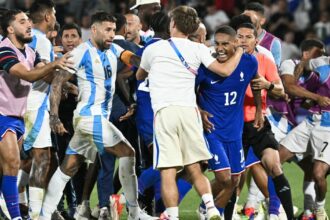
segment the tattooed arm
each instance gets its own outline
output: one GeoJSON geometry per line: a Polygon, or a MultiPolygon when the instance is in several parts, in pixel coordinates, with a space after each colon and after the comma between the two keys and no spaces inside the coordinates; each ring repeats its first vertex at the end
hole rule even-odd
{"type": "Polygon", "coordinates": [[[64,70],[60,70],[54,77],[54,78],[51,84],[50,99],[50,126],[53,132],[57,133],[61,135],[62,135],[67,132],[60,120],[58,116],[59,105],[60,103],[62,92],[62,88],[63,84],[69,80],[71,78],[72,74],[64,70]]]}

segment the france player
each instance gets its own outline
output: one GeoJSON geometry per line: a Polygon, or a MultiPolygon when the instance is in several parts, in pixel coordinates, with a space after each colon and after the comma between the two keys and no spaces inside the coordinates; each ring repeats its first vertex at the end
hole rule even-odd
{"type": "MultiPolygon", "coordinates": [[[[140,60],[130,52],[123,49],[112,43],[115,35],[116,23],[115,18],[105,12],[98,12],[92,16],[91,39],[80,45],[71,52],[73,56],[74,66],[77,70],[78,84],[79,89],[78,104],[74,114],[74,125],[75,133],[71,140],[63,162],[52,177],[50,181],[40,215],[40,219],[50,219],[62,195],[62,192],[66,184],[75,173],[79,167],[86,159],[94,161],[97,151],[101,153],[105,151],[113,154],[119,158],[119,176],[127,202],[129,213],[128,220],[149,219],[154,219],[139,208],[137,200],[137,184],[135,172],[135,152],[119,130],[108,120],[112,106],[112,98],[114,93],[117,68],[117,58],[120,58],[124,63],[137,66],[140,60]]],[[[64,128],[58,117],[58,107],[60,100],[62,83],[71,78],[72,74],[68,72],[63,72],[52,82],[52,89],[50,97],[51,107],[51,118],[50,123],[53,130],[58,133],[62,133],[64,128]]]]}
{"type": "Polygon", "coordinates": [[[17,175],[20,163],[19,149],[21,148],[22,141],[22,137],[24,133],[24,124],[23,117],[26,111],[27,97],[30,91],[31,86],[31,82],[41,79],[50,74],[57,68],[65,68],[68,55],[65,55],[60,59],[45,66],[41,61],[39,55],[26,44],[32,41],[31,28],[31,24],[26,14],[19,10],[9,10],[1,17],[1,27],[4,32],[5,39],[0,44],[0,124],[0,157],[2,177],[1,190],[6,201],[7,207],[10,213],[11,219],[21,219],[18,200],[17,175]]]}
{"type": "MultiPolygon", "coordinates": [[[[196,80],[196,84],[199,85],[198,94],[198,104],[201,109],[201,114],[204,121],[205,136],[208,142],[212,157],[209,161],[209,169],[215,173],[215,179],[212,183],[212,189],[215,199],[215,203],[222,214],[226,206],[239,182],[240,176],[245,169],[245,163],[244,154],[242,146],[243,118],[243,107],[246,90],[251,80],[259,77],[257,73],[258,64],[256,58],[252,55],[244,53],[237,67],[229,77],[222,77],[205,68],[200,68],[199,73],[196,80]]],[[[221,26],[215,33],[216,57],[219,63],[225,62],[232,57],[236,49],[236,31],[232,28],[228,26],[221,26]]],[[[255,125],[261,128],[263,123],[263,118],[261,108],[261,97],[260,90],[254,91],[255,99],[257,106],[255,125]]]]}

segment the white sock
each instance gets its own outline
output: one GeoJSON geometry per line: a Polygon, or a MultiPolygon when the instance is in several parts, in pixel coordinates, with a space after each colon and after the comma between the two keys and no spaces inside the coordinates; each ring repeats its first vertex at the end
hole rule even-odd
{"type": "Polygon", "coordinates": [[[27,205],[28,204],[27,197],[25,190],[23,192],[19,193],[19,203],[22,204],[27,205]]]}
{"type": "Polygon", "coordinates": [[[315,182],[314,181],[310,182],[308,181],[304,181],[303,185],[304,199],[304,210],[314,210],[316,195],[315,189],[314,186],[315,186],[315,182]]]}
{"type": "Polygon", "coordinates": [[[38,219],[40,211],[41,211],[42,203],[44,196],[44,190],[43,188],[35,187],[31,187],[30,185],[29,190],[29,199],[30,213],[30,217],[33,219],[38,219]]]}
{"type": "Polygon", "coordinates": [[[168,207],[170,208],[166,208],[166,213],[169,218],[169,220],[178,220],[179,218],[179,211],[178,207],[168,207]]]}
{"type": "Polygon", "coordinates": [[[71,178],[71,177],[65,174],[61,171],[59,167],[58,167],[56,171],[53,175],[49,183],[45,197],[42,207],[39,220],[40,219],[51,219],[52,212],[53,213],[56,209],[58,204],[62,196],[63,192],[64,189],[67,183],[71,178]]]}
{"type": "Polygon", "coordinates": [[[253,178],[251,178],[251,181],[248,190],[248,194],[247,201],[245,207],[248,208],[252,208],[257,209],[258,205],[258,199],[260,191],[255,182],[253,178]]]}
{"type": "Polygon", "coordinates": [[[209,193],[204,194],[202,195],[202,199],[205,205],[206,209],[207,210],[211,208],[215,208],[214,199],[213,200],[213,195],[209,193]]]}
{"type": "Polygon", "coordinates": [[[25,170],[20,169],[18,172],[18,179],[17,184],[18,182],[18,188],[25,187],[26,187],[29,182],[29,174],[24,171],[25,170]]]}
{"type": "Polygon", "coordinates": [[[139,213],[140,209],[137,201],[138,195],[137,182],[137,178],[135,172],[135,157],[120,157],[119,160],[119,178],[122,185],[123,190],[125,197],[127,201],[127,206],[129,210],[129,212],[132,217],[136,217],[139,213]]]}
{"type": "Polygon", "coordinates": [[[323,209],[325,205],[325,199],[321,201],[316,201],[316,207],[314,208],[319,209],[323,209]]]}

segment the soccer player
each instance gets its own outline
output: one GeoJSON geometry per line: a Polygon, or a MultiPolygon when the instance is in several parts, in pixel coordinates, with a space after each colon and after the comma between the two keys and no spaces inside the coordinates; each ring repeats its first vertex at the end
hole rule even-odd
{"type": "MultiPolygon", "coordinates": [[[[308,116],[308,110],[302,107],[306,99],[312,100],[319,104],[325,97],[317,95],[316,92],[318,85],[318,76],[316,72],[305,71],[299,74],[301,76],[295,76],[294,72],[296,65],[301,61],[299,60],[289,59],[284,61],[283,61],[280,67],[280,72],[284,87],[291,100],[290,103],[291,110],[287,116],[291,123],[295,126],[301,122],[301,120],[308,116]]],[[[304,181],[303,185],[304,199],[304,212],[302,218],[303,220],[307,220],[314,217],[313,212],[315,200],[315,192],[314,187],[315,183],[313,179],[312,172],[313,168],[311,159],[313,153],[309,149],[305,152],[304,146],[299,146],[302,150],[293,149],[291,145],[286,146],[280,146],[279,149],[280,158],[282,163],[293,158],[304,171],[304,181]]],[[[314,39],[303,40],[301,44],[301,60],[305,61],[322,55],[324,51],[324,45],[321,41],[314,39]]]]}
{"type": "Polygon", "coordinates": [[[18,199],[17,177],[20,161],[19,149],[21,148],[24,131],[24,124],[23,117],[26,111],[26,107],[27,97],[30,91],[31,86],[31,82],[41,79],[51,74],[57,68],[65,68],[68,55],[65,55],[60,59],[45,66],[41,61],[39,55],[26,44],[32,42],[31,28],[31,24],[26,14],[19,10],[8,10],[1,18],[1,27],[4,32],[5,39],[0,44],[0,68],[1,70],[0,77],[0,156],[2,179],[1,190],[6,201],[7,207],[10,213],[11,219],[22,219],[20,215],[18,199]]]}
{"type": "MultiPolygon", "coordinates": [[[[77,70],[76,74],[78,78],[79,92],[78,104],[74,114],[74,123],[75,133],[71,140],[63,162],[53,175],[48,186],[40,217],[40,219],[50,219],[62,195],[62,192],[66,184],[85,160],[94,161],[97,151],[101,153],[105,151],[119,157],[119,176],[127,202],[129,213],[128,220],[149,219],[154,219],[139,208],[137,201],[137,184],[135,172],[135,153],[131,146],[118,129],[111,123],[108,120],[111,111],[112,97],[114,93],[117,67],[117,58],[120,58],[124,63],[138,66],[140,60],[130,52],[124,51],[118,46],[112,43],[115,35],[116,26],[114,17],[104,12],[100,12],[92,15],[91,39],[80,45],[70,53],[73,55],[74,66],[77,70]]],[[[51,108],[51,118],[50,122],[53,130],[58,133],[62,132],[64,128],[58,117],[58,106],[60,98],[62,83],[68,80],[73,75],[69,72],[63,72],[52,82],[52,91],[50,96],[51,108]]]]}
{"type": "MultiPolygon", "coordinates": [[[[198,102],[204,124],[205,134],[212,157],[209,161],[209,169],[214,172],[215,179],[212,183],[212,191],[215,198],[215,203],[221,214],[224,214],[224,209],[232,195],[239,182],[240,176],[245,169],[245,164],[244,153],[242,143],[242,136],[244,119],[243,108],[246,90],[251,80],[258,77],[257,71],[258,65],[256,58],[252,55],[248,54],[243,54],[238,66],[229,77],[221,77],[208,70],[204,67],[199,69],[199,73],[196,81],[199,86],[198,93],[198,102]]],[[[232,28],[228,26],[221,26],[215,33],[215,43],[216,57],[219,63],[223,63],[230,59],[236,51],[236,31],[232,28]]],[[[261,96],[260,91],[253,91],[257,107],[255,124],[260,130],[263,125],[263,118],[261,106],[261,96]]],[[[225,216],[225,218],[231,218],[231,216],[225,216]]]]}
{"type": "MultiPolygon", "coordinates": [[[[261,162],[268,174],[273,180],[276,192],[281,201],[287,215],[288,219],[293,219],[293,210],[290,186],[282,170],[277,149],[279,143],[275,140],[274,135],[271,130],[271,127],[266,117],[265,120],[265,125],[260,131],[253,127],[254,115],[254,107],[253,105],[251,91],[247,90],[244,107],[245,112],[243,138],[243,144],[246,151],[251,145],[254,152],[261,162]]],[[[266,97],[267,93],[266,90],[273,95],[279,97],[284,97],[284,91],[278,75],[276,66],[264,55],[259,53],[255,50],[257,43],[257,33],[253,24],[245,23],[239,26],[237,30],[237,36],[240,45],[245,48],[248,53],[254,54],[257,58],[259,67],[258,68],[258,73],[263,77],[253,80],[252,89],[263,89],[262,93],[263,101],[263,108],[264,114],[266,107],[266,97]]]]}
{"type": "MultiPolygon", "coordinates": [[[[54,169],[50,168],[55,165],[50,158],[55,157],[54,151],[50,149],[52,148],[51,132],[49,124],[49,102],[48,98],[50,86],[46,81],[52,81],[49,79],[43,79],[34,83],[31,91],[28,97],[27,106],[27,111],[24,117],[26,128],[26,133],[24,137],[24,151],[31,151],[32,161],[32,165],[30,173],[29,186],[29,195],[30,215],[32,219],[38,218],[44,196],[44,191],[47,187],[50,176],[54,169]]],[[[29,12],[29,15],[33,23],[33,27],[32,31],[33,35],[33,40],[29,45],[38,52],[42,61],[46,63],[54,61],[54,53],[52,45],[46,35],[48,32],[53,30],[56,22],[55,11],[55,3],[51,0],[42,1],[38,0],[31,5],[29,12]]]]}
{"type": "MultiPolygon", "coordinates": [[[[74,133],[73,126],[72,122],[74,109],[76,108],[77,102],[76,100],[77,94],[73,94],[66,90],[64,92],[64,99],[62,99],[59,108],[59,116],[61,121],[62,121],[67,132],[60,135],[58,133],[56,136],[57,140],[56,142],[58,147],[57,151],[60,162],[64,159],[66,149],[74,133]]],[[[64,209],[64,202],[63,198],[60,204],[59,203],[58,209],[63,217],[65,216],[69,216],[73,217],[77,204],[80,203],[82,195],[83,181],[80,180],[86,177],[84,176],[87,167],[81,167],[78,172],[73,178],[67,185],[64,192],[66,196],[68,208],[68,213],[64,209]]],[[[59,32],[62,48],[63,46],[63,53],[71,51],[79,45],[82,41],[81,36],[82,36],[80,27],[76,24],[64,24],[59,32]]],[[[76,85],[78,79],[74,78],[69,81],[75,85],[76,85]]],[[[59,57],[63,55],[58,53],[57,56],[59,57]]]]}
{"type": "MultiPolygon", "coordinates": [[[[312,150],[314,153],[313,177],[315,182],[316,195],[315,210],[316,219],[326,219],[327,217],[325,210],[324,211],[326,188],[326,180],[325,178],[329,169],[329,151],[327,148],[329,129],[328,125],[330,100],[328,83],[329,67],[329,57],[321,57],[311,60],[301,60],[299,64],[295,67],[294,75],[296,79],[299,79],[303,72],[312,70],[318,72],[319,75],[314,93],[305,89],[300,88],[300,96],[309,96],[309,100],[316,100],[315,105],[308,110],[312,113],[288,134],[281,142],[281,149],[282,162],[294,156],[294,153],[308,153],[309,143],[311,144],[312,150]]],[[[319,53],[322,51],[317,48],[314,52],[319,53]]],[[[307,211],[306,215],[312,214],[307,211]]]]}
{"type": "Polygon", "coordinates": [[[236,67],[242,54],[242,49],[238,49],[230,60],[222,64],[218,63],[211,55],[209,50],[205,45],[193,42],[187,39],[189,34],[195,33],[199,25],[199,21],[196,10],[187,6],[178,6],[171,13],[170,31],[171,37],[169,40],[160,40],[147,47],[143,53],[140,67],[137,73],[137,80],[145,79],[149,75],[149,86],[152,106],[155,117],[154,120],[154,167],[159,169],[161,173],[161,188],[163,201],[166,208],[165,214],[170,220],[179,218],[178,203],[178,192],[176,184],[176,172],[184,167],[190,175],[192,182],[195,186],[198,193],[202,198],[207,208],[207,215],[209,219],[220,219],[219,211],[215,208],[209,182],[206,177],[202,174],[199,162],[210,159],[211,156],[207,149],[203,134],[201,118],[197,109],[195,92],[194,92],[197,69],[202,62],[208,68],[217,74],[223,76],[229,76],[236,67]]]}

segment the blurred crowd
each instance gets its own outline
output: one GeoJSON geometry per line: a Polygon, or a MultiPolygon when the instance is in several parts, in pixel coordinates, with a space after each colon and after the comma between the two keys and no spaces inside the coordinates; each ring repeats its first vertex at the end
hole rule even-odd
{"type": "MultiPolygon", "coordinates": [[[[299,45],[302,40],[316,37],[322,40],[327,46],[327,52],[330,52],[330,1],[324,0],[257,0],[265,6],[267,21],[264,28],[282,40],[282,60],[290,58],[295,58],[299,56],[299,45]]],[[[90,15],[96,11],[100,10],[104,10],[111,13],[117,13],[124,14],[128,12],[135,1],[128,0],[56,0],[57,8],[57,20],[62,25],[66,23],[76,22],[82,27],[83,35],[83,39],[89,38],[86,32],[89,26],[90,19],[90,15]]],[[[162,0],[162,9],[168,11],[178,5],[186,4],[195,8],[206,25],[208,32],[208,38],[210,39],[215,29],[222,24],[227,24],[231,17],[242,13],[244,6],[250,0],[235,0],[237,1],[219,0],[162,0]]],[[[0,6],[8,8],[19,8],[25,10],[30,6],[33,0],[0,0],[0,6]]]]}

